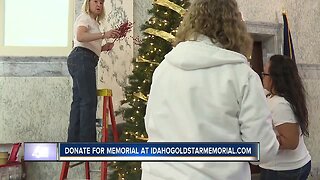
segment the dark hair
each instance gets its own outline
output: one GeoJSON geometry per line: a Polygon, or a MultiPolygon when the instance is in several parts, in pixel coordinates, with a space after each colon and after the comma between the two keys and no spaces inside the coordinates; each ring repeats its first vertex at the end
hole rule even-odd
{"type": "Polygon", "coordinates": [[[302,135],[309,136],[308,124],[308,111],[306,105],[305,89],[304,89],[301,78],[300,78],[297,67],[294,61],[290,58],[286,56],[280,55],[275,55],[270,58],[269,74],[272,80],[272,88],[278,96],[284,97],[290,104],[293,111],[297,119],[302,131],[302,135]]]}

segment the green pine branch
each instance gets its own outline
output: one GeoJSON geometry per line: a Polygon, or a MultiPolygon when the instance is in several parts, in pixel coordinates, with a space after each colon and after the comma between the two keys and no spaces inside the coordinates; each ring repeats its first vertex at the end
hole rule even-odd
{"type": "MultiPolygon", "coordinates": [[[[132,74],[128,78],[128,85],[124,87],[125,99],[121,101],[121,107],[118,113],[122,114],[125,121],[124,129],[120,138],[121,142],[145,142],[142,137],[146,138],[147,134],[145,128],[144,119],[147,101],[133,95],[135,93],[140,92],[146,96],[149,94],[152,81],[152,75],[157,66],[157,65],[145,62],[137,62],[135,57],[132,62],[133,66],[132,74]]],[[[151,28],[168,32],[175,35],[175,31],[179,25],[182,19],[181,15],[169,8],[157,5],[153,5],[153,9],[148,10],[152,17],[143,25],[141,27],[141,32],[148,28],[151,28]]],[[[172,48],[171,43],[159,37],[144,33],[145,38],[143,40],[141,46],[138,51],[140,57],[153,62],[161,63],[165,56],[172,48]]],[[[113,173],[109,176],[111,180],[138,180],[141,176],[141,162],[115,162],[110,166],[113,173]]],[[[170,0],[185,9],[189,6],[189,0],[170,0]]]]}

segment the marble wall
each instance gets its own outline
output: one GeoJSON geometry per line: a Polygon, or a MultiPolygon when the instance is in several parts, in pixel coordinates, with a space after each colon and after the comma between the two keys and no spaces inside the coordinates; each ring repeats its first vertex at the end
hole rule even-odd
{"type": "Polygon", "coordinates": [[[320,64],[320,54],[318,53],[320,49],[320,23],[316,23],[320,21],[320,2],[312,0],[301,1],[297,0],[271,0],[267,1],[261,0],[256,1],[252,0],[238,0],[239,6],[244,16],[245,20],[249,21],[260,22],[282,23],[282,19],[281,14],[282,10],[286,10],[292,35],[296,58],[298,63],[316,64],[320,64]]]}
{"type": "MultiPolygon", "coordinates": [[[[0,143],[28,141],[65,141],[71,100],[71,89],[72,81],[68,74],[66,66],[66,57],[0,57],[0,143]]],[[[308,93],[308,104],[310,116],[310,137],[306,139],[307,145],[314,161],[320,165],[320,149],[318,145],[320,141],[319,137],[320,131],[319,115],[320,99],[319,89],[320,85],[320,23],[320,2],[313,0],[300,1],[296,0],[238,0],[239,5],[245,19],[248,23],[255,24],[261,27],[265,24],[281,26],[282,20],[281,13],[282,9],[287,10],[299,69],[308,93]]],[[[114,95],[115,110],[119,107],[123,94],[122,88],[126,82],[126,76],[131,73],[131,61],[139,47],[133,44],[132,39],[128,38],[120,42],[116,42],[114,50],[110,53],[102,54],[98,68],[98,88],[112,88],[114,95]]],[[[134,23],[134,29],[129,36],[142,37],[140,27],[149,17],[147,10],[152,7],[152,0],[106,0],[107,13],[106,22],[102,25],[106,29],[115,27],[126,19],[134,23]]],[[[58,179],[61,163],[28,163],[28,179],[58,179]]],[[[76,179],[83,178],[82,167],[71,171],[70,177],[76,179]]],[[[76,0],[76,14],[79,15],[82,0],[76,0]]],[[[121,117],[117,117],[117,121],[121,121],[121,117]]]]}
{"type": "MultiPolygon", "coordinates": [[[[150,15],[148,14],[148,10],[152,8],[152,0],[134,0],[134,14],[133,12],[134,22],[135,22],[133,32],[134,30],[134,36],[136,37],[143,38],[143,35],[141,30],[140,27],[143,24],[150,18],[150,15]]],[[[138,54],[138,50],[139,46],[134,46],[134,55],[137,56],[138,54]]]]}
{"type": "Polygon", "coordinates": [[[243,14],[246,21],[255,22],[267,22],[276,24],[278,23],[282,23],[281,11],[283,10],[287,11],[287,15],[292,35],[296,58],[301,76],[302,76],[308,96],[308,106],[310,119],[310,138],[304,138],[313,160],[314,166],[320,168],[320,148],[318,145],[320,141],[319,137],[320,133],[320,116],[318,112],[320,105],[320,97],[319,93],[320,83],[320,26],[319,22],[320,18],[320,2],[312,0],[301,1],[297,0],[280,0],[282,1],[274,0],[266,1],[260,0],[256,1],[252,0],[238,0],[239,6],[243,14]]]}
{"type": "MultiPolygon", "coordinates": [[[[124,98],[124,96],[122,88],[126,85],[127,81],[126,77],[130,74],[132,70],[131,63],[133,56],[133,28],[132,31],[128,33],[126,38],[116,41],[113,50],[109,52],[103,52],[100,57],[100,59],[97,70],[97,83],[98,89],[102,89],[107,88],[112,89],[113,93],[113,100],[114,106],[117,110],[120,105],[120,101],[124,98]]],[[[108,1],[105,1],[106,13],[106,20],[103,25],[104,29],[107,30],[119,27],[119,25],[126,21],[133,23],[133,0],[112,0],[108,1]]],[[[117,117],[117,122],[121,122],[123,121],[121,117],[117,117]]],[[[97,114],[102,114],[99,110],[97,114]]],[[[97,108],[100,110],[103,108],[97,108]]]]}

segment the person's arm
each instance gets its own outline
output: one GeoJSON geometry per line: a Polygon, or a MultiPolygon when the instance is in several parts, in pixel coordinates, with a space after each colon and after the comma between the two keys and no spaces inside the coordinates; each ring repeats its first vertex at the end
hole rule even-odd
{"type": "Polygon", "coordinates": [[[273,122],[276,130],[277,130],[278,140],[280,144],[280,149],[288,149],[293,150],[298,146],[299,142],[300,129],[299,125],[296,120],[294,113],[288,101],[283,100],[285,99],[277,98],[273,106],[272,113],[273,122]]]}
{"type": "Polygon", "coordinates": [[[110,38],[114,38],[119,37],[119,31],[115,30],[110,30],[104,33],[90,33],[88,32],[88,28],[84,26],[79,26],[77,29],[77,40],[80,42],[88,42],[100,39],[110,38]]]}
{"type": "Polygon", "coordinates": [[[106,43],[106,44],[102,46],[101,51],[108,51],[112,50],[113,46],[114,48],[114,43],[108,43],[110,42],[106,43]]]}
{"type": "Polygon", "coordinates": [[[241,137],[244,142],[260,142],[260,162],[252,162],[252,164],[257,164],[269,162],[277,153],[279,148],[279,144],[277,140],[275,132],[273,130],[271,117],[271,113],[268,107],[260,79],[259,79],[258,75],[252,72],[247,82],[243,87],[241,91],[242,97],[240,103],[241,109],[239,115],[239,121],[240,125],[241,137]]]}
{"type": "Polygon", "coordinates": [[[278,133],[278,140],[280,144],[280,149],[287,149],[292,150],[296,149],[299,143],[299,125],[296,123],[285,123],[275,127],[278,133]]]}

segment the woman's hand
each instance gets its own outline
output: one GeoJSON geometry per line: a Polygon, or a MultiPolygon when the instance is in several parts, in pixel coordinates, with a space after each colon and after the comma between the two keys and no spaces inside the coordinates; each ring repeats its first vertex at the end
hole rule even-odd
{"type": "Polygon", "coordinates": [[[120,36],[120,32],[117,30],[114,29],[110,30],[106,32],[105,31],[104,38],[118,38],[120,36]]]}
{"type": "Polygon", "coordinates": [[[113,46],[114,48],[114,43],[107,43],[103,46],[102,47],[101,51],[108,51],[112,50],[113,46]]]}

